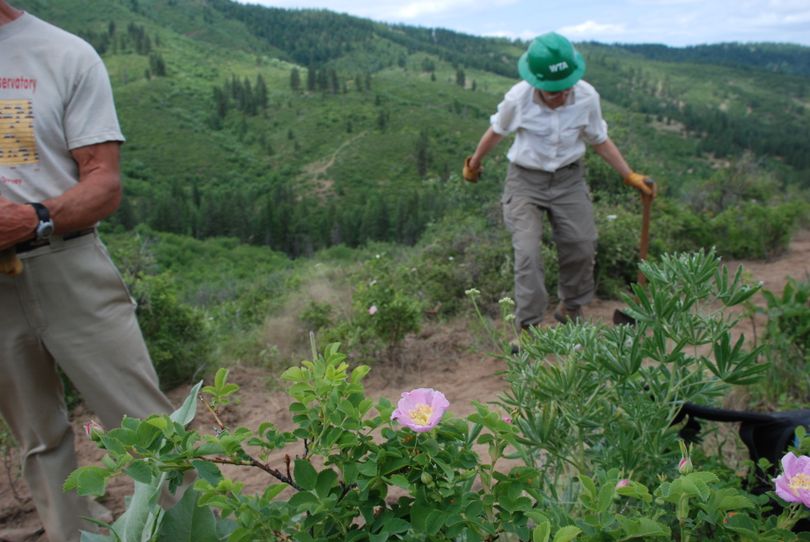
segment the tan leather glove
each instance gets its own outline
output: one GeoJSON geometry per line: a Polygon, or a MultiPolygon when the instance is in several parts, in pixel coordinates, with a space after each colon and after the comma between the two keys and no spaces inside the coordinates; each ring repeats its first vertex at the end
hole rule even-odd
{"type": "Polygon", "coordinates": [[[2,273],[13,276],[19,275],[23,269],[22,263],[16,255],[13,249],[7,249],[0,252],[0,273],[2,273]]]}
{"type": "Polygon", "coordinates": [[[462,173],[465,180],[472,183],[476,183],[480,177],[482,170],[481,164],[478,168],[473,168],[470,166],[470,162],[473,156],[469,156],[465,159],[462,173]]]}
{"type": "Polygon", "coordinates": [[[624,183],[635,188],[645,195],[654,198],[657,191],[655,182],[650,178],[645,175],[634,172],[630,172],[624,179],[624,183]]]}

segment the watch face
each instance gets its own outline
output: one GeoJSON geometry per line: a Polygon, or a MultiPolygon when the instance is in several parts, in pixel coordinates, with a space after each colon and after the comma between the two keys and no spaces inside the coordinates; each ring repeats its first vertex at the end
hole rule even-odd
{"type": "Polygon", "coordinates": [[[41,239],[50,237],[52,235],[54,228],[53,224],[50,220],[46,222],[42,222],[38,225],[36,235],[37,233],[37,238],[41,239]]]}

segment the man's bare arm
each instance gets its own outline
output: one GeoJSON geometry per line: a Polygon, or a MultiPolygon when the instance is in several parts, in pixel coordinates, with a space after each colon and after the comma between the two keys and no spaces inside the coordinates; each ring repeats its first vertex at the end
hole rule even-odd
{"type": "Polygon", "coordinates": [[[122,197],[122,189],[120,179],[120,143],[113,141],[77,148],[72,151],[72,155],[79,167],[79,183],[58,197],[42,202],[49,210],[56,229],[55,233],[62,234],[91,227],[96,223],[112,214],[117,209],[122,197]]]}

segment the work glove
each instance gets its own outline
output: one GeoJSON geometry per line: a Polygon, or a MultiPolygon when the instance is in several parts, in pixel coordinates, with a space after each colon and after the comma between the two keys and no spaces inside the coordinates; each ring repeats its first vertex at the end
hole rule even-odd
{"type": "Polygon", "coordinates": [[[13,249],[7,249],[0,252],[0,272],[12,276],[18,275],[22,272],[23,268],[22,264],[13,249]]]}
{"type": "Polygon", "coordinates": [[[624,183],[627,185],[637,189],[644,195],[654,198],[656,195],[656,184],[652,179],[642,174],[632,172],[624,177],[624,183]]]}
{"type": "Polygon", "coordinates": [[[464,161],[463,172],[463,178],[467,181],[472,183],[476,183],[480,177],[482,170],[481,164],[476,168],[471,168],[470,163],[472,156],[468,156],[464,161]]]}

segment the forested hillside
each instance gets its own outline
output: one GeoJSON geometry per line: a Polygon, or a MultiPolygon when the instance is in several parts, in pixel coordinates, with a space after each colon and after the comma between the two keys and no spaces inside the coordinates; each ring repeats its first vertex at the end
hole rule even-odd
{"type": "MultiPolygon", "coordinates": [[[[469,36],[445,30],[387,25],[321,10],[283,10],[244,5],[224,0],[157,0],[61,1],[25,0],[16,4],[86,37],[103,55],[113,79],[123,127],[128,138],[123,159],[127,200],[113,222],[128,229],[144,222],[156,229],[197,237],[234,236],[247,243],[269,246],[295,256],[336,244],[358,245],[370,240],[414,243],[428,224],[461,204],[445,191],[464,158],[473,148],[502,95],[516,79],[515,61],[526,44],[469,36]]],[[[807,186],[810,134],[806,75],[801,75],[810,50],[793,46],[764,72],[748,69],[769,49],[735,47],[733,66],[723,59],[729,45],[686,50],[581,44],[589,64],[586,78],[599,88],[613,136],[637,168],[654,175],[669,194],[683,195],[686,188],[710,176],[721,159],[732,159],[748,152],[783,182],[807,186]]],[[[503,158],[488,165],[488,178],[472,198],[485,202],[497,193],[503,158]]],[[[598,164],[592,164],[591,184],[611,187],[618,179],[598,164]]]]}

